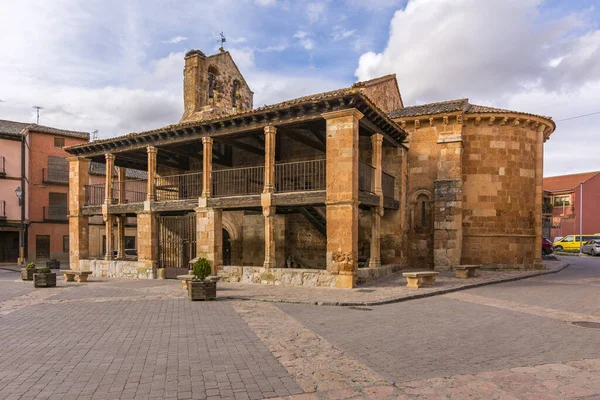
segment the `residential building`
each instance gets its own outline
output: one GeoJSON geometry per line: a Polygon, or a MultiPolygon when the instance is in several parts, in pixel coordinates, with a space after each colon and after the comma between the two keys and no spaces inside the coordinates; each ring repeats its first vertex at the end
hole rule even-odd
{"type": "Polygon", "coordinates": [[[198,256],[208,259],[215,273],[229,281],[350,288],[362,280],[375,279],[405,266],[446,270],[460,264],[478,264],[494,269],[541,268],[543,145],[556,127],[550,117],[471,104],[467,99],[405,107],[394,74],[339,89],[253,109],[253,94],[228,52],[207,56],[197,49],[186,53],[184,71],[184,113],[180,122],[166,127],[70,147],[70,186],[69,197],[71,268],[93,271],[96,276],[154,278],[162,267],[169,277],[188,270],[188,262],[198,256]],[[108,247],[113,245],[112,235],[116,237],[117,257],[108,248],[102,261],[90,257],[90,219],[102,216],[108,247]],[[136,218],[138,260],[127,260],[124,253],[126,218],[136,218]],[[106,173],[104,183],[89,185],[91,162],[104,163],[106,172],[119,167],[116,182],[112,173],[106,173]],[[145,186],[126,178],[125,167],[148,172],[145,186]]]}
{"type": "Polygon", "coordinates": [[[550,240],[558,236],[565,236],[580,233],[581,227],[584,234],[591,234],[600,233],[600,214],[598,210],[600,195],[600,171],[549,177],[544,178],[543,187],[548,199],[545,211],[547,216],[551,219],[550,240]],[[581,194],[583,194],[583,205],[582,200],[581,194]],[[580,227],[580,221],[582,221],[582,226],[580,227]]]}

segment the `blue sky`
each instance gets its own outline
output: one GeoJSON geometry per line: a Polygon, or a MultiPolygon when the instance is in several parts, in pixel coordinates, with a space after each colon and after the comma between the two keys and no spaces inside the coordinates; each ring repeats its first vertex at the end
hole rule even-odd
{"type": "MultiPolygon", "coordinates": [[[[466,97],[477,103],[554,116],[555,120],[600,111],[600,0],[331,0],[327,1],[255,0],[168,0],[53,0],[0,0],[0,119],[34,121],[33,105],[41,105],[42,124],[87,131],[98,129],[100,139],[178,122],[182,112],[182,82],[183,54],[194,47],[210,54],[219,50],[219,32],[224,31],[227,38],[226,48],[230,51],[255,94],[255,106],[350,85],[356,81],[395,72],[406,105],[466,97]]],[[[592,170],[600,170],[598,130],[600,115],[561,122],[546,148],[546,175],[592,170]]]]}

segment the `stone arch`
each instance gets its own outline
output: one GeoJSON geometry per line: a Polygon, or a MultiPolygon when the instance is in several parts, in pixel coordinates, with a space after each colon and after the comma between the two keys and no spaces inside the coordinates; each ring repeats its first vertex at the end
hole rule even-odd
{"type": "Polygon", "coordinates": [[[232,84],[231,93],[231,101],[233,109],[238,107],[238,101],[240,98],[240,89],[241,85],[239,80],[235,79],[232,84]]]}
{"type": "MultiPolygon", "coordinates": [[[[227,235],[223,235],[223,241],[228,240],[228,247],[230,252],[229,257],[230,265],[242,266],[243,257],[243,237],[242,224],[243,212],[223,212],[222,221],[222,226],[227,235]]],[[[226,242],[223,243],[223,248],[225,248],[226,242]]]]}
{"type": "Polygon", "coordinates": [[[416,189],[411,193],[410,198],[409,211],[410,209],[410,228],[413,232],[422,233],[433,232],[433,194],[431,190],[427,188],[422,187],[416,189]]]}
{"type": "Polygon", "coordinates": [[[218,92],[218,80],[219,72],[217,67],[213,65],[208,67],[207,77],[208,93],[209,102],[214,105],[218,92]]]}

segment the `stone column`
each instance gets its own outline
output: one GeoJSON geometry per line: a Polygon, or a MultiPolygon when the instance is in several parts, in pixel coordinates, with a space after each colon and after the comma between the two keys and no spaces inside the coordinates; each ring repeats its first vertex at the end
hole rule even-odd
{"type": "Polygon", "coordinates": [[[356,286],[358,243],[358,154],[359,121],[364,115],[355,109],[347,109],[323,114],[327,124],[326,155],[326,168],[327,172],[326,181],[327,251],[326,259],[328,272],[336,276],[336,287],[351,288],[356,286]]]}
{"type": "Polygon", "coordinates": [[[265,154],[264,177],[264,189],[261,198],[261,203],[263,210],[263,214],[265,218],[265,232],[264,236],[265,246],[265,257],[263,265],[266,269],[277,268],[276,251],[276,222],[275,218],[276,212],[276,208],[273,204],[273,194],[275,191],[275,157],[276,127],[269,125],[264,128],[265,140],[265,154]]]}
{"type": "Polygon", "coordinates": [[[126,215],[120,215],[116,217],[117,219],[117,259],[121,260],[125,259],[125,229],[126,215]]]}
{"type": "Polygon", "coordinates": [[[546,128],[543,124],[537,127],[536,149],[535,192],[535,233],[534,256],[534,268],[544,269],[544,265],[541,258],[542,252],[542,217],[543,195],[543,180],[544,132],[546,128]]]}
{"type": "Polygon", "coordinates": [[[156,213],[151,212],[151,210],[147,209],[137,214],[137,239],[138,243],[137,247],[138,253],[138,264],[142,264],[146,269],[155,269],[158,259],[158,222],[156,213]]]}
{"type": "Polygon", "coordinates": [[[148,146],[147,149],[148,162],[147,163],[148,170],[147,171],[148,178],[147,185],[147,201],[155,201],[156,189],[155,190],[156,180],[156,168],[157,164],[156,159],[157,149],[153,146],[148,146]]]}
{"type": "Polygon", "coordinates": [[[127,203],[126,194],[126,168],[121,167],[117,167],[118,192],[119,193],[118,200],[118,204],[123,204],[127,203]]]}
{"type": "Polygon", "coordinates": [[[113,234],[114,236],[113,230],[114,216],[108,213],[105,217],[105,229],[106,247],[105,260],[109,260],[113,259],[113,234]]]}
{"type": "Polygon", "coordinates": [[[75,270],[80,270],[80,260],[84,260],[89,258],[89,220],[87,216],[83,216],[81,212],[81,207],[85,205],[85,185],[89,185],[89,171],[90,159],[78,157],[71,157],[67,159],[69,163],[69,253],[69,268],[75,270]]]}
{"type": "Polygon", "coordinates": [[[379,198],[379,207],[373,207],[371,210],[371,238],[370,249],[369,268],[376,268],[381,267],[381,252],[380,248],[381,228],[381,218],[383,215],[383,201],[382,178],[382,151],[383,135],[379,134],[374,134],[371,136],[372,152],[372,165],[375,169],[374,176],[374,192],[379,198]]]}
{"type": "Polygon", "coordinates": [[[222,209],[203,207],[195,208],[197,221],[197,257],[202,258],[206,258],[211,264],[213,276],[217,274],[217,268],[222,265],[223,261],[222,250],[222,209]]]}
{"type": "Polygon", "coordinates": [[[212,193],[212,161],[213,139],[210,137],[202,137],[203,149],[203,173],[202,178],[203,180],[202,197],[211,197],[212,193]]]}
{"type": "Polygon", "coordinates": [[[105,166],[105,204],[108,205],[112,204],[112,186],[113,182],[114,164],[114,155],[107,153],[105,156],[106,163],[105,166]]]}

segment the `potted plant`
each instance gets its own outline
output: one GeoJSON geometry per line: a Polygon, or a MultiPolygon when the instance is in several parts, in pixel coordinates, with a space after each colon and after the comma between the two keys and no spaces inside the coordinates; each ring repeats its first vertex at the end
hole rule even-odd
{"type": "Polygon", "coordinates": [[[21,276],[23,281],[29,281],[33,280],[33,276],[37,271],[37,269],[35,263],[31,262],[29,263],[28,263],[26,268],[22,268],[21,271],[21,276]]]}
{"type": "Polygon", "coordinates": [[[53,259],[46,262],[46,267],[52,269],[59,269],[60,267],[60,261],[56,259],[53,259]]]}
{"type": "Polygon", "coordinates": [[[51,272],[50,268],[45,267],[43,268],[39,268],[36,273],[33,274],[34,287],[56,287],[56,273],[51,272]]]}
{"type": "Polygon", "coordinates": [[[193,273],[193,278],[188,285],[188,293],[190,300],[194,301],[197,300],[212,300],[216,299],[216,280],[206,279],[211,273],[211,268],[210,264],[206,258],[199,258],[193,265],[192,271],[193,273]]]}

